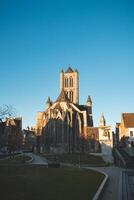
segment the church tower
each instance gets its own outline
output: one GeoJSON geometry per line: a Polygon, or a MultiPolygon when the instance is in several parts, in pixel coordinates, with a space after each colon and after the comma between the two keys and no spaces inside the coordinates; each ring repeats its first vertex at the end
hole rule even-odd
{"type": "Polygon", "coordinates": [[[79,104],[79,74],[77,70],[76,68],[76,70],[72,70],[71,66],[70,68],[69,66],[68,68],[64,73],[63,69],[60,73],[60,94],[63,89],[66,93],[71,102],[73,102],[75,104],[79,104]]]}

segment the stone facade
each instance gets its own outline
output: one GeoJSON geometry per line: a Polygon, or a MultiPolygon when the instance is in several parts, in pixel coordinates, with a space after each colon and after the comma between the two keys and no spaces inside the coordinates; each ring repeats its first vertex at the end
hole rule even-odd
{"type": "Polygon", "coordinates": [[[75,104],[79,104],[79,74],[77,69],[75,70],[73,70],[69,67],[64,73],[63,69],[60,74],[60,94],[63,89],[66,93],[68,97],[71,101],[72,102],[75,104]]]}
{"type": "Polygon", "coordinates": [[[92,110],[89,106],[85,105],[81,105],[73,104],[69,98],[68,99],[67,95],[63,89],[55,102],[52,105],[50,104],[49,108],[47,104],[47,108],[45,112],[39,112],[37,115],[37,119],[36,134],[38,135],[42,135],[45,146],[45,148],[48,152],[49,150],[54,151],[58,150],[65,152],[69,152],[78,151],[80,147],[81,143],[81,138],[85,138],[86,137],[86,133],[84,127],[91,126],[93,126],[93,122],[91,110],[92,110]]]}
{"type": "Polygon", "coordinates": [[[101,151],[103,155],[108,155],[112,154],[113,142],[113,137],[112,128],[111,126],[107,126],[106,123],[105,116],[104,118],[103,112],[100,119],[100,125],[98,128],[99,135],[98,133],[99,139],[98,137],[101,147],[101,151]]]}
{"type": "Polygon", "coordinates": [[[3,150],[3,148],[7,149],[8,144],[9,136],[16,135],[14,134],[21,135],[22,133],[22,118],[20,117],[16,117],[18,118],[6,118],[5,121],[0,121],[0,148],[2,148],[3,150]]]}
{"type": "MultiPolygon", "coordinates": [[[[100,131],[99,127],[93,127],[92,105],[92,101],[89,95],[85,104],[86,105],[79,105],[79,79],[77,70],[73,70],[69,67],[64,73],[63,69],[60,74],[60,94],[55,102],[51,102],[50,96],[46,103],[46,110],[42,112],[38,112],[37,114],[36,131],[36,135],[41,137],[40,142],[44,145],[45,151],[58,152],[62,153],[63,152],[75,152],[79,151],[92,152],[96,152],[100,151],[99,135],[100,131]]],[[[101,122],[103,129],[110,129],[110,127],[105,127],[105,123],[101,122]]],[[[112,138],[107,138],[107,140],[110,139],[112,138]]],[[[106,142],[106,137],[104,141],[106,142]]]]}

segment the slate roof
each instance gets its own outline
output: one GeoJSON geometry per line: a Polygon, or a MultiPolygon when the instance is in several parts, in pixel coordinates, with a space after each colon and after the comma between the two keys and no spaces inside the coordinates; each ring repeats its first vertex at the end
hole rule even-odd
{"type": "Polygon", "coordinates": [[[70,102],[70,101],[67,95],[64,90],[62,90],[56,101],[61,102],[59,101],[63,101],[70,102]]]}
{"type": "Polygon", "coordinates": [[[73,73],[74,72],[71,67],[68,67],[68,68],[65,73],[73,73]]]}
{"type": "Polygon", "coordinates": [[[77,107],[82,111],[87,110],[87,106],[83,105],[76,105],[78,104],[74,105],[77,107]]]}
{"type": "Polygon", "coordinates": [[[122,117],[124,124],[125,127],[128,128],[134,128],[134,113],[122,113],[122,117]]]}

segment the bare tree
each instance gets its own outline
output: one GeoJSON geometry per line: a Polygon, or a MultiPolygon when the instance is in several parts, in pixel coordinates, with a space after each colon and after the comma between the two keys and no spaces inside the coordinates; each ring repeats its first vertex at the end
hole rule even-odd
{"type": "MultiPolygon", "coordinates": [[[[3,124],[0,124],[0,148],[7,147],[7,143],[8,145],[8,147],[10,151],[12,151],[16,149],[16,141],[21,141],[17,138],[19,138],[18,134],[17,134],[15,129],[17,128],[15,127],[10,124],[7,126],[3,124]],[[8,128],[8,133],[7,131],[8,128]],[[13,143],[12,145],[10,144],[13,143]]],[[[13,117],[15,117],[15,114],[16,112],[12,105],[2,105],[4,106],[0,106],[0,123],[2,123],[2,120],[6,118],[6,117],[10,119],[13,117]]]]}
{"type": "Polygon", "coordinates": [[[8,148],[8,152],[9,151],[10,158],[14,158],[14,154],[15,150],[20,149],[22,145],[22,138],[23,140],[22,134],[19,134],[16,129],[16,127],[12,127],[10,134],[8,135],[7,142],[8,146],[7,144],[8,148]]]}
{"type": "Polygon", "coordinates": [[[16,112],[12,105],[2,105],[4,106],[0,106],[0,118],[1,120],[5,118],[6,117],[12,117],[13,116],[14,117],[16,112]]]}

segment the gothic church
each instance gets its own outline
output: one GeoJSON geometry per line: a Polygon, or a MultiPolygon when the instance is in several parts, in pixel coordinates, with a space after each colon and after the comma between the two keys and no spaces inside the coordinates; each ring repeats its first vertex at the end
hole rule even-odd
{"type": "Polygon", "coordinates": [[[79,74],[77,69],[73,71],[70,66],[64,73],[63,69],[60,73],[60,93],[56,101],[52,102],[49,96],[46,105],[46,110],[42,112],[37,112],[36,133],[37,136],[41,136],[41,141],[44,147],[45,151],[52,152],[60,153],[65,152],[73,152],[84,151],[89,152],[99,150],[100,147],[98,139],[98,128],[93,127],[92,106],[92,101],[89,95],[85,104],[86,105],[79,105],[79,74]]]}

